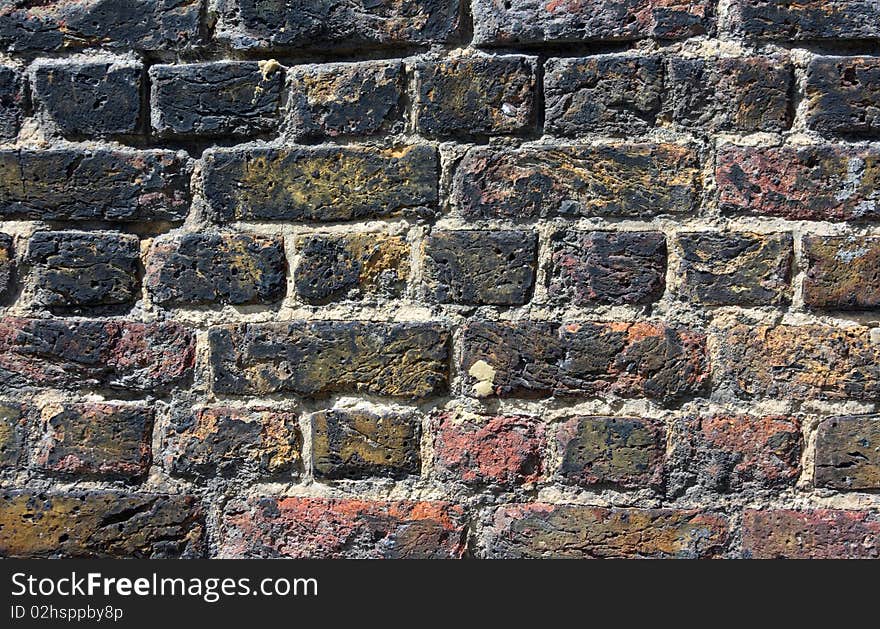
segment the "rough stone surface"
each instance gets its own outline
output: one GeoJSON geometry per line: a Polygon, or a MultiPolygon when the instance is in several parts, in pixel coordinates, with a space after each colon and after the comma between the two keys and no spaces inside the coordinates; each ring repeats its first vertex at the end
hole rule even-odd
{"type": "Polygon", "coordinates": [[[375,61],[292,67],[288,72],[290,101],[288,105],[290,126],[296,137],[304,140],[353,136],[369,136],[404,131],[404,113],[406,108],[404,99],[406,75],[403,64],[398,61],[375,61]]]}
{"type": "Polygon", "coordinates": [[[283,149],[264,148],[212,150],[205,155],[205,194],[218,217],[223,221],[244,220],[284,220],[339,221],[422,213],[438,202],[438,156],[435,148],[425,145],[409,145],[390,149],[357,146],[351,147],[318,146],[283,149]]]}
{"type": "Polygon", "coordinates": [[[759,510],[747,509],[743,515],[743,554],[746,558],[765,559],[871,559],[880,557],[880,520],[876,513],[868,511],[819,509],[806,510],[776,509],[759,510]]]}
{"type": "Polygon", "coordinates": [[[146,260],[145,284],[154,302],[167,306],[187,306],[224,303],[235,304],[273,303],[283,298],[286,286],[286,260],[281,239],[254,237],[242,234],[188,234],[161,238],[154,241],[146,260]]]}
{"type": "Polygon", "coordinates": [[[875,3],[853,0],[732,0],[730,8],[730,22],[734,33],[750,38],[790,41],[800,41],[879,39],[880,35],[880,10],[875,3]]]}
{"type": "Polygon", "coordinates": [[[129,558],[150,559],[173,558],[195,558],[203,556],[205,545],[204,535],[205,529],[203,508],[194,496],[133,493],[110,491],[39,492],[13,489],[0,491],[0,557],[15,558],[129,558]]]}
{"type": "Polygon", "coordinates": [[[789,234],[767,234],[712,232],[680,233],[675,241],[680,253],[677,275],[679,279],[678,295],[688,302],[712,306],[737,305],[743,306],[784,305],[791,299],[791,269],[793,254],[793,237],[789,234]]]}
{"type": "Polygon", "coordinates": [[[665,288],[666,260],[667,250],[665,236],[660,232],[587,232],[568,231],[558,232],[551,237],[551,247],[548,294],[552,301],[582,305],[613,304],[646,304],[661,298],[665,288]]]}
{"type": "Polygon", "coordinates": [[[24,456],[27,427],[27,419],[22,404],[7,400],[0,400],[0,470],[14,469],[21,463],[24,456]]]}
{"type": "Polygon", "coordinates": [[[230,504],[223,516],[220,558],[332,558],[365,559],[391,558],[424,559],[459,558],[465,550],[464,514],[461,507],[442,502],[372,501],[355,499],[287,498],[264,497],[230,504]]]}
{"type": "Polygon", "coordinates": [[[440,325],[432,323],[379,323],[330,321],[235,325],[211,328],[209,335],[214,391],[233,394],[263,394],[284,392],[307,396],[320,396],[338,392],[358,392],[396,397],[418,398],[444,391],[447,381],[448,332],[440,325]]]}
{"type": "Polygon", "coordinates": [[[181,410],[174,414],[162,442],[164,464],[172,475],[203,481],[226,479],[245,474],[261,479],[290,479],[301,467],[302,436],[294,413],[263,408],[237,408],[221,406],[181,410]]]}
{"type": "Polygon", "coordinates": [[[42,60],[32,68],[32,81],[35,99],[64,135],[85,138],[132,134],[137,131],[141,114],[141,89],[143,73],[142,63],[121,59],[71,62],[71,60],[42,60]]]}
{"type": "Polygon", "coordinates": [[[610,508],[533,503],[518,505],[509,505],[497,508],[484,526],[481,534],[485,557],[492,558],[708,558],[722,556],[728,539],[728,521],[722,514],[692,510],[610,508]]]}
{"type": "Polygon", "coordinates": [[[12,288],[15,276],[15,263],[13,247],[13,240],[11,236],[4,233],[0,233],[0,305],[6,300],[12,288]]]}
{"type": "Polygon", "coordinates": [[[846,490],[871,490],[880,489],[880,416],[874,415],[836,417],[824,420],[817,428],[814,478],[817,486],[846,490]]]}
{"type": "Polygon", "coordinates": [[[858,134],[874,137],[880,134],[880,59],[873,57],[817,57],[812,60],[807,70],[805,92],[807,100],[807,126],[823,133],[847,135],[858,134]]]}
{"type": "Polygon", "coordinates": [[[20,72],[12,67],[0,65],[0,141],[8,141],[14,139],[18,134],[22,118],[22,105],[23,101],[22,78],[20,72]]]}
{"type": "Polygon", "coordinates": [[[457,168],[453,188],[453,199],[466,219],[529,219],[554,216],[579,217],[649,218],[657,215],[686,213],[694,209],[700,180],[695,153],[686,147],[668,144],[622,144],[601,146],[568,146],[512,149],[478,148],[469,151],[457,168]]]}
{"type": "Polygon", "coordinates": [[[326,479],[360,479],[374,477],[402,478],[419,474],[421,465],[420,444],[421,428],[420,417],[415,413],[390,409],[373,410],[367,409],[341,409],[317,412],[311,416],[312,430],[313,469],[316,477],[326,479]]]}
{"type": "Polygon", "coordinates": [[[410,272],[409,247],[403,237],[369,233],[354,233],[343,235],[309,235],[298,238],[296,244],[299,255],[299,261],[293,271],[294,285],[298,296],[309,304],[320,304],[347,299],[364,299],[378,297],[400,297],[405,289],[410,272]]]}
{"type": "Polygon", "coordinates": [[[35,232],[28,242],[28,261],[31,265],[36,303],[46,306],[57,312],[75,312],[82,309],[129,304],[135,301],[139,292],[138,267],[140,251],[138,238],[133,235],[108,232],[35,232]]]}
{"type": "Polygon", "coordinates": [[[495,485],[505,487],[513,487],[535,482],[542,478],[544,469],[543,452],[544,427],[536,418],[520,416],[477,416],[468,414],[442,413],[434,418],[435,439],[433,445],[435,471],[441,479],[454,480],[473,485],[495,485]]]}
{"type": "Polygon", "coordinates": [[[424,255],[425,294],[428,301],[474,305],[519,305],[528,302],[534,283],[537,260],[537,236],[534,232],[516,231],[469,231],[435,231],[425,240],[424,255]]]}
{"type": "Polygon", "coordinates": [[[828,237],[806,236],[803,241],[803,249],[807,264],[807,272],[803,283],[804,301],[808,307],[837,310],[869,310],[880,306],[880,239],[876,238],[852,236],[842,237],[828,237]]]}

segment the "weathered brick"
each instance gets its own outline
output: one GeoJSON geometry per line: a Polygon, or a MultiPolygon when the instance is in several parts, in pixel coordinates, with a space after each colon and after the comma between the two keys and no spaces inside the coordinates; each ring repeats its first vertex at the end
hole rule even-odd
{"type": "Polygon", "coordinates": [[[28,242],[28,260],[32,267],[32,281],[35,291],[34,302],[60,312],[74,312],[82,308],[91,308],[105,306],[117,306],[134,302],[139,292],[138,269],[140,249],[138,236],[109,232],[35,232],[28,242]]]}
{"type": "Polygon", "coordinates": [[[288,106],[291,128],[298,139],[336,138],[342,136],[368,136],[382,133],[387,134],[403,131],[405,127],[404,116],[405,109],[404,96],[406,77],[403,64],[398,61],[374,61],[370,62],[296,66],[287,71],[290,93],[288,106]]]}
{"type": "Polygon", "coordinates": [[[468,137],[490,135],[516,134],[535,125],[536,59],[532,57],[475,55],[422,62],[416,65],[415,73],[416,87],[414,104],[416,125],[421,134],[433,137],[468,137]]]}
{"type": "Polygon", "coordinates": [[[296,243],[300,259],[293,272],[294,283],[298,296],[308,303],[317,304],[346,299],[361,299],[371,297],[398,297],[403,293],[410,271],[409,246],[403,237],[374,233],[354,233],[342,235],[309,235],[298,238],[296,243]]]}
{"type": "Polygon", "coordinates": [[[460,558],[465,550],[464,514],[461,507],[443,502],[341,500],[297,497],[278,498],[266,497],[234,502],[226,510],[222,520],[219,556],[223,558],[338,558],[361,559],[395,558],[418,559],[460,558]]]}
{"type": "Polygon", "coordinates": [[[117,321],[73,321],[15,318],[0,319],[0,385],[15,388],[35,386],[49,386],[66,388],[99,387],[121,388],[152,392],[169,390],[190,376],[194,361],[194,338],[192,332],[175,323],[140,323],[117,321]]]}
{"type": "Polygon", "coordinates": [[[713,3],[702,0],[691,2],[671,0],[521,0],[512,3],[496,0],[472,0],[475,43],[479,45],[497,45],[555,43],[573,43],[585,41],[626,41],[652,37],[660,39],[676,39],[705,34],[713,30],[713,3]]]}
{"type": "Polygon", "coordinates": [[[454,179],[453,200],[468,219],[493,218],[532,218],[556,216],[587,217],[599,216],[636,218],[690,212],[695,206],[700,179],[697,155],[687,147],[668,144],[621,144],[615,145],[509,149],[497,148],[477,148],[469,151],[457,168],[454,179]]]}
{"type": "Polygon", "coordinates": [[[816,437],[814,478],[817,486],[851,490],[869,490],[880,489],[880,415],[862,415],[836,417],[825,420],[819,424],[816,437]]]}
{"type": "Polygon", "coordinates": [[[718,149],[716,175],[721,210],[726,213],[744,213],[779,217],[794,220],[843,220],[876,219],[880,213],[880,154],[876,149],[834,145],[766,148],[727,146],[718,149]]]}
{"type": "Polygon", "coordinates": [[[723,556],[728,538],[728,521],[722,514],[693,510],[610,508],[534,503],[519,505],[509,505],[496,509],[483,528],[482,535],[485,556],[489,558],[709,558],[723,556]]]}
{"type": "Polygon", "coordinates": [[[557,474],[563,479],[584,486],[610,484],[625,488],[659,487],[663,484],[664,468],[665,432],[661,423],[646,419],[619,417],[584,416],[568,419],[557,428],[555,438],[559,459],[557,474]]]}
{"type": "Polygon", "coordinates": [[[647,132],[653,126],[660,109],[663,90],[662,62],[659,56],[640,56],[629,54],[610,54],[581,58],[549,59],[545,65],[544,87],[545,107],[545,131],[552,134],[571,137],[589,133],[623,137],[647,132]]]}
{"type": "Polygon", "coordinates": [[[880,519],[875,513],[867,511],[818,509],[800,511],[784,509],[757,510],[747,509],[743,515],[742,531],[743,539],[743,556],[747,558],[764,559],[867,559],[880,557],[880,519]]]}
{"type": "Polygon", "coordinates": [[[199,43],[200,16],[203,0],[19,0],[0,7],[0,46],[10,52],[35,51],[56,51],[101,46],[117,49],[131,49],[149,51],[188,49],[199,43]]]}
{"type": "Polygon", "coordinates": [[[13,240],[11,236],[4,233],[0,233],[0,304],[4,301],[9,294],[13,284],[15,269],[15,264],[13,248],[13,240]]]}
{"type": "Polygon", "coordinates": [[[35,97],[48,117],[55,123],[62,134],[69,136],[100,137],[135,133],[138,129],[141,110],[141,90],[143,67],[140,62],[124,59],[103,59],[87,60],[54,59],[38,61],[32,68],[32,83],[35,97]]]}
{"type": "Polygon", "coordinates": [[[219,220],[294,220],[337,221],[394,216],[407,213],[421,213],[438,202],[438,156],[435,148],[423,144],[390,148],[317,146],[282,149],[268,148],[212,150],[205,154],[205,194],[219,220]]]}
{"type": "Polygon", "coordinates": [[[282,72],[273,65],[261,65],[256,62],[208,62],[193,64],[152,66],[149,71],[151,83],[151,122],[153,130],[161,136],[253,136],[274,129],[277,125],[281,94],[282,72]]]}
{"type": "Polygon", "coordinates": [[[146,259],[145,284],[156,304],[180,306],[223,303],[236,304],[270,303],[282,299],[286,286],[286,262],[282,239],[256,237],[243,234],[220,234],[199,233],[163,237],[154,241],[146,259]]]}
{"type": "Polygon", "coordinates": [[[555,233],[551,238],[551,255],[548,273],[548,295],[551,300],[579,305],[613,304],[645,304],[660,299],[665,289],[667,247],[665,236],[660,232],[591,232],[565,231],[555,233]]]}
{"type": "Polygon", "coordinates": [[[29,150],[0,150],[0,217],[45,220],[91,220],[136,221],[160,220],[183,221],[189,209],[190,195],[189,187],[191,166],[184,154],[157,150],[148,151],[51,149],[29,150]]]}
{"type": "Polygon", "coordinates": [[[806,305],[815,308],[842,310],[857,310],[877,308],[880,304],[880,278],[877,271],[880,260],[880,238],[857,236],[834,237],[806,236],[803,241],[803,249],[807,264],[807,272],[803,283],[804,301],[806,305]]]}
{"type": "Polygon", "coordinates": [[[513,416],[479,416],[463,413],[440,413],[432,422],[434,434],[434,464],[437,475],[443,480],[457,480],[468,484],[491,485],[514,487],[540,480],[543,474],[544,426],[535,417],[513,416]]]}
{"type": "Polygon", "coordinates": [[[204,513],[197,499],[187,495],[135,494],[112,491],[39,492],[23,490],[5,490],[0,493],[0,557],[36,558],[55,557],[80,558],[133,558],[148,559],[201,557],[204,552],[204,513]]]}
{"type": "Polygon", "coordinates": [[[773,40],[820,40],[873,39],[880,38],[880,9],[875,3],[858,0],[732,0],[730,8],[730,23],[735,34],[749,37],[773,40]]]}
{"type": "Polygon", "coordinates": [[[19,465],[23,458],[27,426],[27,419],[21,404],[8,401],[0,400],[0,470],[7,468],[14,468],[19,465]]]}
{"type": "Polygon", "coordinates": [[[13,67],[0,65],[0,142],[15,139],[18,134],[23,114],[22,110],[23,94],[21,74],[13,67]]]}
{"type": "Polygon", "coordinates": [[[502,397],[533,397],[574,394],[592,396],[647,397],[669,405],[687,396],[699,394],[707,383],[709,372],[703,335],[684,328],[678,329],[657,323],[609,323],[589,322],[564,324],[530,321],[504,322],[471,321],[464,327],[462,369],[468,376],[465,381],[466,392],[479,396],[496,395],[502,397]]]}
{"type": "Polygon", "coordinates": [[[417,398],[444,391],[447,382],[448,333],[440,324],[322,321],[235,325],[210,329],[209,339],[215,391],[236,394],[259,394],[286,392],[309,396],[322,396],[337,392],[358,392],[389,396],[417,398]]]}
{"type": "Polygon", "coordinates": [[[46,471],[67,476],[135,480],[146,475],[152,459],[151,439],[154,416],[153,410],[144,405],[100,403],[51,403],[40,407],[39,434],[34,447],[33,460],[37,467],[46,471]]]}
{"type": "Polygon", "coordinates": [[[799,421],[795,418],[778,416],[717,415],[704,417],[689,417],[676,422],[673,432],[673,452],[671,459],[670,492],[676,494],[695,484],[719,492],[738,491],[745,487],[778,488],[793,485],[798,476],[802,442],[799,421]]]}
{"type": "Polygon", "coordinates": [[[374,477],[403,478],[410,475],[418,475],[420,471],[420,442],[421,428],[419,416],[414,412],[379,409],[356,408],[348,410],[331,410],[314,413],[311,417],[312,431],[313,470],[316,478],[329,479],[354,479],[374,477]]]}
{"type": "Polygon", "coordinates": [[[715,328],[710,338],[715,386],[720,386],[739,396],[781,399],[817,399],[874,401],[880,397],[880,348],[870,340],[869,328],[863,327],[836,328],[820,325],[781,325],[777,326],[734,324],[715,328]]]}
{"type": "Polygon", "coordinates": [[[880,59],[873,57],[816,57],[810,62],[806,73],[805,94],[807,101],[806,123],[808,127],[822,133],[839,134],[857,134],[875,136],[880,134],[880,59]]]}
{"type": "Polygon", "coordinates": [[[537,262],[537,236],[534,232],[514,231],[432,231],[424,245],[424,272],[426,285],[425,292],[427,299],[441,303],[454,303],[472,305],[519,305],[527,302],[533,287],[537,262]]]}
{"type": "Polygon", "coordinates": [[[243,473],[262,479],[290,477],[301,469],[302,438],[296,413],[260,408],[236,408],[220,406],[173,412],[170,424],[162,438],[163,460],[171,475],[202,480],[233,477],[243,473]]]}
{"type": "Polygon", "coordinates": [[[785,57],[743,57],[704,59],[694,58],[672,58],[668,66],[668,92],[663,114],[671,120],[689,130],[698,127],[709,131],[778,132],[791,126],[791,103],[790,96],[793,80],[793,68],[785,57]]]}
{"type": "Polygon", "coordinates": [[[793,239],[791,234],[767,234],[711,232],[679,233],[676,239],[679,256],[677,274],[680,282],[677,291],[680,297],[688,302],[714,306],[730,305],[751,306],[786,304],[791,298],[791,268],[793,252],[793,239]]]}

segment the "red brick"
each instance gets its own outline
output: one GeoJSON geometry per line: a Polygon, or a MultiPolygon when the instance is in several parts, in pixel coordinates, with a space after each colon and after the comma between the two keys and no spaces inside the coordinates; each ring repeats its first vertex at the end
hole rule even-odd
{"type": "Polygon", "coordinates": [[[776,510],[748,510],[744,511],[742,528],[744,557],[762,559],[784,558],[797,559],[864,559],[880,557],[880,517],[875,513],[867,511],[818,509],[801,511],[784,509],[776,510]]]}

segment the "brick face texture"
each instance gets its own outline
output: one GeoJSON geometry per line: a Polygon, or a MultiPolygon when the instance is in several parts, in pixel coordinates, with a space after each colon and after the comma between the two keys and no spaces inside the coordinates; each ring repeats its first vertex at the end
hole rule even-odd
{"type": "Polygon", "coordinates": [[[0,557],[587,558],[880,557],[880,90],[880,5],[854,0],[14,0],[0,7],[0,557]]]}

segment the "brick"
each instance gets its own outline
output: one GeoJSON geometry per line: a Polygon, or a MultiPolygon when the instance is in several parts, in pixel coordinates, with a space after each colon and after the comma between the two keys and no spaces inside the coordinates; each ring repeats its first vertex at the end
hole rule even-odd
{"type": "Polygon", "coordinates": [[[5,4],[0,10],[0,47],[10,52],[44,51],[48,52],[101,46],[116,49],[132,49],[145,51],[186,50],[199,44],[200,15],[202,8],[202,0],[93,0],[88,2],[64,0],[32,0],[5,4]]]}
{"type": "Polygon", "coordinates": [[[401,48],[401,46],[448,42],[456,37],[459,24],[459,0],[385,0],[378,2],[359,0],[288,0],[284,2],[263,2],[259,0],[220,0],[217,5],[219,17],[216,32],[217,39],[235,49],[246,50],[265,48],[313,48],[319,51],[330,49],[358,49],[377,47],[401,48]]]}
{"type": "Polygon", "coordinates": [[[668,65],[668,93],[663,116],[689,130],[695,127],[710,131],[769,132],[780,132],[791,127],[792,106],[790,97],[793,81],[793,68],[784,56],[768,57],[719,58],[709,59],[687,58],[672,58],[668,65]]]}
{"type": "Polygon", "coordinates": [[[557,216],[574,217],[592,217],[597,216],[633,218],[685,213],[695,208],[699,183],[698,159],[694,152],[686,147],[668,144],[621,144],[615,145],[509,149],[497,148],[476,148],[468,152],[459,165],[454,176],[453,201],[467,219],[488,219],[493,218],[526,219],[557,216]]]}
{"type": "Polygon", "coordinates": [[[289,95],[289,119],[294,135],[299,139],[315,139],[399,133],[405,130],[404,114],[406,109],[404,97],[406,78],[403,64],[398,61],[373,61],[369,62],[298,66],[288,69],[289,95]]]}
{"type": "Polygon", "coordinates": [[[162,136],[253,136],[273,130],[277,124],[281,96],[282,72],[270,64],[261,65],[256,62],[210,62],[206,63],[175,65],[153,65],[149,71],[151,86],[151,123],[153,131],[162,136]]]}
{"type": "Polygon", "coordinates": [[[188,212],[190,199],[189,185],[191,168],[185,154],[166,151],[48,149],[34,150],[0,150],[0,196],[5,200],[0,206],[0,219],[16,218],[42,220],[182,221],[188,212]]]}
{"type": "Polygon", "coordinates": [[[17,468],[24,457],[26,435],[27,431],[27,419],[21,404],[0,400],[0,470],[17,468]]]}
{"type": "Polygon", "coordinates": [[[13,247],[13,240],[11,236],[4,233],[0,233],[0,304],[10,295],[12,289],[15,276],[15,263],[13,247]]]}
{"type": "Polygon", "coordinates": [[[32,266],[32,282],[35,290],[34,301],[57,312],[74,312],[82,308],[93,308],[105,306],[118,306],[133,303],[139,294],[138,270],[140,250],[138,236],[109,232],[35,232],[28,242],[28,261],[32,266]]]}
{"type": "Polygon", "coordinates": [[[460,558],[465,551],[465,527],[462,507],[443,502],[381,501],[287,497],[283,498],[265,497],[252,499],[245,503],[238,501],[231,504],[223,515],[219,556],[223,558],[270,558],[425,559],[460,558]]]}
{"type": "Polygon", "coordinates": [[[742,517],[743,553],[744,558],[766,559],[867,559],[880,557],[880,517],[869,511],[817,509],[800,511],[783,509],[755,510],[746,508],[742,517]]]}
{"type": "Polygon", "coordinates": [[[661,423],[645,419],[621,417],[582,416],[572,418],[562,423],[556,430],[555,439],[559,460],[557,475],[566,481],[585,486],[609,484],[623,488],[635,489],[661,486],[664,480],[665,432],[661,423]]]}
{"type": "Polygon", "coordinates": [[[878,189],[880,185],[880,153],[873,149],[838,145],[763,148],[727,146],[720,148],[717,155],[716,180],[719,192],[719,203],[723,213],[739,213],[778,217],[793,220],[876,220],[880,213],[878,189]]]}
{"type": "Polygon", "coordinates": [[[706,232],[679,233],[676,239],[676,246],[679,252],[677,274],[681,281],[677,289],[680,298],[690,303],[714,306],[735,305],[744,306],[783,305],[791,300],[791,269],[793,253],[793,239],[791,234],[773,234],[706,232]]]}
{"type": "Polygon", "coordinates": [[[419,214],[438,202],[439,161],[436,149],[425,145],[410,145],[392,148],[318,146],[283,149],[268,148],[212,150],[205,153],[205,195],[218,218],[223,221],[248,220],[283,220],[338,221],[395,216],[412,213],[419,214]]]}
{"type": "Polygon", "coordinates": [[[773,40],[803,41],[820,40],[875,39],[880,38],[880,10],[874,3],[850,0],[733,0],[730,9],[730,22],[733,32],[745,37],[773,40]]]}
{"type": "Polygon", "coordinates": [[[101,137],[137,133],[141,112],[141,88],[144,68],[141,63],[124,59],[109,59],[82,61],[71,59],[39,60],[32,68],[32,82],[35,98],[45,113],[55,124],[63,135],[78,137],[101,137]]]}
{"type": "Polygon", "coordinates": [[[668,405],[700,393],[707,383],[709,372],[703,335],[684,328],[675,328],[656,323],[604,323],[592,322],[561,324],[550,322],[492,322],[475,320],[466,324],[463,333],[462,371],[467,373],[464,391],[480,397],[491,395],[503,397],[543,397],[555,395],[646,397],[668,405]]]}
{"type": "Polygon", "coordinates": [[[503,3],[496,0],[473,0],[474,42],[478,45],[501,45],[555,43],[574,43],[586,41],[629,41],[652,37],[660,39],[677,39],[710,33],[713,29],[713,4],[704,0],[685,2],[657,0],[519,0],[513,3],[503,3]]]}
{"type": "Polygon", "coordinates": [[[545,132],[559,136],[574,137],[589,133],[624,137],[645,133],[653,127],[660,109],[663,90],[662,62],[660,56],[640,56],[628,54],[610,54],[579,58],[550,59],[546,62],[544,79],[545,117],[545,132]]]}
{"type": "Polygon", "coordinates": [[[466,137],[513,134],[523,132],[535,125],[536,59],[532,57],[476,55],[420,62],[415,67],[416,88],[414,104],[416,125],[419,132],[430,137],[466,137]]]}
{"type": "Polygon", "coordinates": [[[673,453],[671,457],[672,472],[670,483],[670,493],[677,494],[694,485],[720,492],[739,491],[745,488],[783,488],[795,484],[800,470],[799,461],[803,445],[799,422],[796,418],[780,416],[717,415],[702,417],[689,417],[676,422],[673,432],[673,453]]]}
{"type": "Polygon", "coordinates": [[[163,458],[167,469],[175,476],[200,480],[235,477],[243,474],[259,479],[288,479],[302,468],[302,436],[295,413],[264,408],[238,408],[219,406],[174,412],[162,440],[163,458]]]}
{"type": "Polygon", "coordinates": [[[24,96],[22,86],[22,76],[15,68],[0,65],[0,142],[14,140],[18,135],[23,115],[22,107],[24,96]]]}
{"type": "Polygon", "coordinates": [[[271,324],[245,324],[214,328],[209,331],[210,361],[213,368],[213,383],[215,392],[238,394],[262,394],[284,392],[307,396],[323,396],[339,392],[355,392],[397,397],[421,398],[445,390],[447,382],[448,333],[440,324],[324,321],[298,322],[271,324]]]}
{"type": "Polygon", "coordinates": [[[833,237],[805,236],[803,242],[803,249],[807,264],[807,272],[803,283],[804,301],[807,306],[815,308],[841,310],[860,310],[877,308],[880,304],[880,278],[877,274],[877,265],[880,260],[880,239],[876,238],[857,236],[833,237]]]}
{"type": "Polygon", "coordinates": [[[595,232],[563,231],[552,234],[550,261],[548,272],[548,295],[551,301],[587,306],[601,304],[648,304],[660,298],[665,289],[667,247],[664,235],[660,232],[595,232]]]}
{"type": "Polygon", "coordinates": [[[816,57],[810,62],[806,73],[805,94],[807,101],[806,123],[808,127],[821,133],[847,135],[856,134],[874,137],[880,134],[880,60],[874,57],[816,57]]]}
{"type": "Polygon", "coordinates": [[[441,303],[452,303],[472,305],[519,305],[527,302],[533,288],[537,263],[537,236],[534,232],[514,231],[468,231],[433,231],[426,240],[424,246],[424,272],[426,285],[425,292],[427,299],[441,303]]]}
{"type": "Polygon", "coordinates": [[[204,535],[205,529],[203,510],[195,496],[129,493],[114,491],[37,492],[25,490],[5,490],[0,493],[0,557],[15,558],[128,558],[149,559],[172,558],[195,558],[203,556],[205,545],[204,535]]]}
{"type": "Polygon", "coordinates": [[[481,532],[486,558],[711,558],[723,556],[728,538],[728,521],[722,514],[692,510],[611,508],[533,503],[496,508],[481,532]]]}
{"type": "Polygon", "coordinates": [[[39,436],[34,447],[33,460],[36,467],[51,473],[77,478],[120,479],[134,481],[146,475],[152,459],[151,441],[154,418],[153,410],[144,405],[99,403],[49,403],[40,408],[39,436]]]}
{"type": "Polygon", "coordinates": [[[151,392],[167,391],[182,383],[190,376],[194,361],[194,338],[192,332],[175,323],[137,323],[114,320],[104,321],[91,320],[71,321],[6,317],[0,320],[0,385],[15,388],[38,386],[58,387],[78,390],[84,387],[109,387],[151,392]]]}
{"type": "Polygon", "coordinates": [[[360,479],[374,477],[403,478],[420,473],[421,462],[420,449],[421,424],[419,416],[414,412],[379,409],[356,408],[349,410],[331,410],[314,413],[311,417],[312,431],[313,470],[317,479],[360,479]]]}
{"type": "Polygon", "coordinates": [[[820,325],[781,325],[777,326],[734,324],[715,328],[710,338],[715,386],[747,398],[856,400],[875,401],[880,395],[880,353],[870,338],[869,329],[864,326],[837,328],[820,325]]]}
{"type": "Polygon", "coordinates": [[[858,415],[837,417],[824,420],[819,424],[816,435],[814,477],[816,486],[847,490],[869,490],[880,489],[880,415],[858,415]]]}
{"type": "Polygon", "coordinates": [[[536,482],[542,478],[544,469],[544,427],[536,418],[520,416],[480,416],[463,413],[441,413],[432,422],[434,434],[434,466],[438,477],[444,480],[454,480],[468,484],[497,486],[510,488],[536,482]]]}
{"type": "Polygon", "coordinates": [[[153,242],[147,257],[145,276],[145,284],[155,302],[167,306],[185,306],[211,304],[236,304],[273,303],[283,298],[286,287],[286,262],[282,240],[278,238],[264,238],[241,234],[220,234],[200,233],[160,237],[153,242]]]}
{"type": "Polygon", "coordinates": [[[298,296],[309,304],[320,304],[347,299],[360,299],[380,297],[394,298],[403,295],[410,272],[409,246],[403,237],[376,233],[352,233],[343,235],[320,234],[303,236],[295,241],[300,258],[293,272],[294,284],[298,296]]]}

